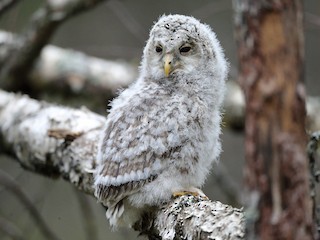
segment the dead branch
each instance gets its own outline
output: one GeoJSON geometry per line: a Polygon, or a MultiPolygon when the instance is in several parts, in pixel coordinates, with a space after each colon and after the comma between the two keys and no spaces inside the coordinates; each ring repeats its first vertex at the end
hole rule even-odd
{"type": "MultiPolygon", "coordinates": [[[[85,109],[74,109],[56,106],[30,99],[26,96],[11,94],[0,90],[0,145],[5,146],[3,150],[15,157],[22,166],[29,170],[52,177],[62,177],[86,193],[93,195],[92,182],[92,172],[95,167],[95,158],[99,136],[106,119],[85,109]]],[[[160,208],[148,213],[149,218],[142,218],[143,223],[140,228],[138,222],[134,228],[144,234],[148,234],[149,239],[156,239],[160,236],[164,239],[181,239],[186,236],[190,239],[208,239],[204,237],[214,236],[221,239],[244,239],[244,219],[242,211],[220,203],[194,197],[185,196],[176,199],[160,208]]]]}
{"type": "MultiPolygon", "coordinates": [[[[110,61],[88,56],[81,52],[59,48],[48,44],[42,51],[33,68],[29,76],[31,80],[31,85],[39,92],[51,91],[55,89],[61,93],[68,89],[74,94],[85,93],[92,96],[92,94],[104,96],[104,102],[107,95],[113,95],[119,88],[127,86],[137,77],[137,68],[127,63],[119,61],[110,61]]],[[[4,31],[0,31],[0,62],[3,62],[12,49],[17,49],[22,43],[21,38],[13,34],[4,31]]]]}
{"type": "Polygon", "coordinates": [[[307,128],[309,132],[313,132],[319,130],[320,128],[320,97],[313,96],[309,96],[306,100],[307,119],[307,128]]]}
{"type": "Polygon", "coordinates": [[[114,0],[108,2],[107,5],[113,12],[123,24],[126,28],[135,38],[141,42],[145,41],[148,34],[141,24],[134,18],[130,12],[123,3],[124,2],[114,0]]]}
{"type": "Polygon", "coordinates": [[[79,110],[56,106],[30,99],[26,96],[15,95],[0,90],[0,142],[6,152],[16,157],[20,164],[27,169],[53,177],[63,177],[85,192],[92,193],[91,180],[91,175],[87,171],[94,168],[95,160],[95,155],[99,134],[106,119],[85,109],[79,110]]]}
{"type": "Polygon", "coordinates": [[[89,9],[95,6],[104,0],[67,0],[65,1],[47,1],[47,4],[34,13],[32,20],[25,32],[21,36],[22,42],[17,49],[11,49],[10,53],[2,63],[3,64],[0,75],[0,80],[5,88],[10,89],[18,87],[18,89],[25,87],[27,84],[27,79],[21,80],[21,76],[27,76],[40,53],[42,49],[47,43],[59,25],[71,17],[89,9]]]}
{"type": "Polygon", "coordinates": [[[5,12],[9,10],[11,8],[17,3],[21,0],[2,0],[2,2],[0,2],[0,16],[5,12]]]}
{"type": "Polygon", "coordinates": [[[140,231],[143,235],[147,235],[149,239],[174,240],[195,239],[199,240],[214,239],[235,240],[244,239],[244,228],[245,220],[242,210],[234,208],[217,201],[212,201],[201,197],[187,196],[182,196],[164,205],[152,214],[147,214],[134,226],[135,230],[140,231]]]}

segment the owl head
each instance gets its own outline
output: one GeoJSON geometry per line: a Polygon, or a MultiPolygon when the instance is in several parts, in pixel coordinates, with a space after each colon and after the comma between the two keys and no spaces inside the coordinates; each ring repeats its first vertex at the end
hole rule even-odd
{"type": "Polygon", "coordinates": [[[215,34],[208,25],[202,23],[193,17],[181,15],[169,15],[165,16],[161,16],[151,29],[149,39],[144,50],[141,71],[145,78],[154,81],[160,81],[165,82],[175,79],[190,79],[194,80],[198,77],[202,78],[211,76],[211,80],[216,79],[224,81],[226,77],[228,65],[225,59],[224,54],[215,34]]]}

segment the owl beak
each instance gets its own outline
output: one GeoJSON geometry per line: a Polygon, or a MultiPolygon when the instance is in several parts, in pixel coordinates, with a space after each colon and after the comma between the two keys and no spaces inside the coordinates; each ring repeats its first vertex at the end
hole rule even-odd
{"type": "Polygon", "coordinates": [[[168,77],[172,70],[173,56],[174,55],[170,54],[167,53],[164,57],[164,72],[166,77],[168,77]]]}

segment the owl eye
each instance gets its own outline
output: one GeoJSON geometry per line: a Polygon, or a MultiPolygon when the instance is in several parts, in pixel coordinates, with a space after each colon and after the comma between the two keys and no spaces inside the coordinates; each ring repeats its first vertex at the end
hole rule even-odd
{"type": "Polygon", "coordinates": [[[180,53],[186,53],[190,51],[191,49],[191,47],[189,46],[184,46],[186,47],[181,47],[180,49],[180,53]]]}
{"type": "Polygon", "coordinates": [[[162,47],[160,46],[156,46],[156,50],[155,48],[156,52],[161,53],[162,51],[162,47]]]}

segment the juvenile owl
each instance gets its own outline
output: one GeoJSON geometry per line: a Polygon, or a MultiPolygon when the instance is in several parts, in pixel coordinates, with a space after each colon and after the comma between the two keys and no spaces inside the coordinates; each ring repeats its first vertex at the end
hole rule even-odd
{"type": "Polygon", "coordinates": [[[99,147],[96,169],[94,175],[95,196],[108,208],[106,214],[112,226],[130,225],[139,219],[141,213],[151,206],[157,206],[169,200],[173,196],[185,193],[202,194],[200,188],[203,184],[210,170],[212,164],[219,156],[221,149],[220,139],[221,105],[223,101],[228,67],[223,51],[215,34],[208,25],[203,24],[193,17],[178,15],[161,16],[150,31],[149,38],[143,52],[139,79],[123,92],[111,103],[111,108],[99,147]]]}

